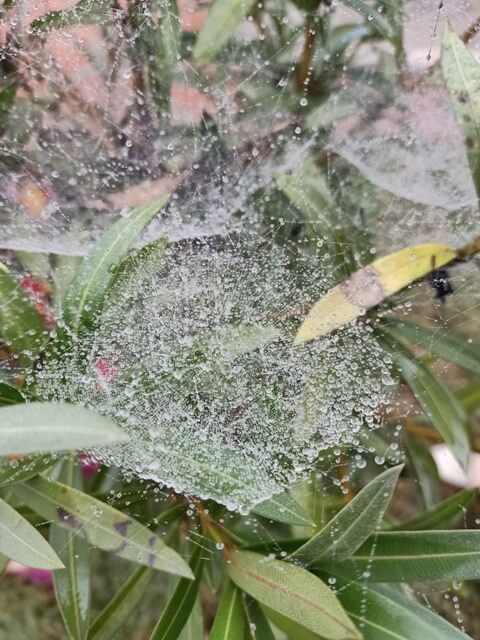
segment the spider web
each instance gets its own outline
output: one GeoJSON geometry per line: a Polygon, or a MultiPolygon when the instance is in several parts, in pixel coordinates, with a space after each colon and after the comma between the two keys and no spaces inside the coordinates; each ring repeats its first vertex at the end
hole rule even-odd
{"type": "MultiPolygon", "coordinates": [[[[477,234],[478,216],[468,166],[446,94],[432,74],[413,86],[401,81],[393,92],[374,85],[370,72],[359,70],[354,81],[340,80],[335,99],[355,103],[355,112],[334,122],[328,138],[308,125],[308,116],[323,100],[291,90],[302,40],[302,15],[277,11],[280,24],[293,25],[289,45],[266,48],[261,34],[273,25],[245,21],[222,53],[222,62],[201,70],[190,62],[193,36],[175,51],[169,100],[158,109],[140,83],[150,81],[132,65],[127,51],[146,35],[154,18],[146,2],[136,30],[124,29],[122,8],[101,10],[101,18],[86,26],[63,25],[46,35],[35,34],[31,22],[40,15],[24,1],[3,12],[12,38],[4,56],[20,77],[16,100],[2,123],[5,130],[1,147],[0,245],[3,249],[83,257],[106,228],[137,206],[165,193],[172,193],[167,209],[148,226],[139,247],[166,235],[171,243],[164,258],[154,254],[118,281],[91,342],[82,346],[82,363],[75,356],[61,366],[55,362],[38,377],[39,396],[75,400],[113,417],[130,434],[131,444],[96,454],[131,477],[154,481],[190,495],[213,499],[245,513],[257,503],[308,476],[319,457],[326,461],[325,491],[335,484],[336,448],[351,445],[355,450],[353,469],[362,469],[370,455],[380,465],[397,461],[403,453],[396,439],[381,455],[363,440],[365,433],[381,425],[391,392],[390,362],[376,344],[368,325],[358,324],[307,349],[292,349],[291,342],[300,318],[283,314],[292,307],[307,308],[340,279],[335,259],[355,245],[345,241],[342,247],[320,238],[317,248],[298,252],[284,238],[298,221],[298,211],[278,191],[276,178],[282,174],[295,174],[301,192],[308,183],[297,170],[308,160],[326,153],[327,185],[341,204],[334,224],[361,232],[363,220],[373,256],[429,240],[461,245],[477,234]]],[[[405,22],[408,61],[412,70],[436,65],[440,34],[447,15],[459,31],[471,22],[474,2],[446,1],[440,13],[436,3],[425,0],[408,4],[405,22]]],[[[448,330],[471,329],[471,318],[478,310],[478,280],[473,266],[454,272],[455,299],[426,316],[448,330]]],[[[365,61],[388,69],[390,52],[374,45],[352,53],[347,71],[364,69],[365,61]]],[[[430,293],[424,285],[407,290],[398,301],[397,310],[419,309],[430,293]]],[[[337,23],[359,20],[359,15],[334,2],[337,23]]],[[[175,29],[178,18],[165,3],[158,3],[168,25],[175,29]]],[[[311,67],[325,63],[316,49],[311,67]]]]}

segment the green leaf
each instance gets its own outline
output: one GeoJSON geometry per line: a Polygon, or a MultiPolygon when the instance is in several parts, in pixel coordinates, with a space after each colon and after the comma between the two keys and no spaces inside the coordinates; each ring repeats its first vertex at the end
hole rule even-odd
{"type": "Polygon", "coordinates": [[[199,34],[193,52],[193,56],[196,61],[203,63],[210,62],[231,36],[238,25],[247,15],[252,6],[251,2],[247,0],[215,0],[213,6],[209,12],[206,22],[199,34]]]}
{"type": "Polygon", "coordinates": [[[459,390],[458,390],[457,394],[462,405],[467,413],[467,414],[471,414],[477,411],[480,407],[480,382],[474,382],[459,390]]]}
{"type": "MultiPolygon", "coordinates": [[[[344,54],[346,49],[354,42],[358,43],[363,40],[372,35],[372,29],[370,25],[365,23],[361,24],[350,23],[339,25],[332,30],[328,37],[328,52],[332,58],[338,58],[344,54]]],[[[357,105],[359,104],[355,101],[357,105]]]]}
{"type": "Polygon", "coordinates": [[[30,299],[12,274],[0,262],[0,333],[4,340],[19,358],[22,365],[26,367],[31,367],[42,348],[47,334],[43,321],[30,299]]]}
{"type": "Polygon", "coordinates": [[[87,539],[90,545],[108,551],[128,560],[170,573],[191,578],[191,573],[187,565],[177,553],[165,545],[161,539],[144,526],[122,513],[86,494],[60,483],[47,480],[41,476],[22,485],[16,486],[14,490],[18,497],[40,515],[66,528],[87,539]]]}
{"type": "Polygon", "coordinates": [[[422,637],[431,640],[465,640],[469,637],[441,617],[412,599],[407,598],[393,590],[383,587],[370,588],[356,583],[344,580],[337,580],[338,597],[351,618],[361,627],[365,637],[369,640],[417,640],[422,637]]]}
{"type": "Polygon", "coordinates": [[[197,596],[194,606],[185,626],[184,627],[178,639],[179,640],[204,640],[204,622],[201,604],[199,599],[197,596]]]}
{"type": "Polygon", "coordinates": [[[414,477],[416,489],[422,502],[426,508],[431,508],[440,500],[439,493],[440,480],[437,466],[428,446],[421,440],[410,436],[404,433],[403,438],[411,472],[414,477]]]}
{"type": "Polygon", "coordinates": [[[469,506],[478,495],[478,488],[469,488],[461,491],[443,501],[419,516],[393,528],[396,530],[431,530],[444,525],[464,514],[464,510],[469,506]]]}
{"type": "Polygon", "coordinates": [[[300,526],[315,526],[312,521],[302,508],[292,497],[287,491],[271,498],[257,505],[253,510],[254,513],[263,517],[279,522],[300,526]]]}
{"type": "Polygon", "coordinates": [[[248,624],[248,632],[247,636],[248,640],[275,640],[273,632],[268,621],[259,604],[254,600],[250,598],[246,598],[245,605],[245,612],[248,624]]]}
{"type": "Polygon", "coordinates": [[[122,627],[126,620],[133,612],[143,599],[145,592],[152,580],[155,574],[153,570],[147,567],[138,567],[129,577],[125,583],[112,599],[100,613],[91,625],[87,636],[88,640],[111,640],[122,627]]]}
{"type": "Polygon", "coordinates": [[[60,559],[38,531],[14,509],[7,503],[0,499],[0,553],[26,566],[44,569],[58,569],[64,567],[60,559]]]}
{"type": "Polygon", "coordinates": [[[242,599],[242,593],[232,582],[228,582],[221,599],[219,605],[210,634],[210,640],[244,640],[246,625],[245,614],[242,599]]]}
{"type": "Polygon", "coordinates": [[[4,87],[0,92],[0,124],[3,124],[7,118],[14,103],[16,98],[17,86],[16,82],[12,82],[4,87]]]}
{"type": "Polygon", "coordinates": [[[204,548],[197,546],[192,555],[190,563],[191,574],[195,577],[192,581],[184,578],[180,579],[172,596],[166,606],[151,635],[149,640],[176,640],[187,622],[196,601],[203,565],[202,553],[204,553],[204,548]]]}
{"type": "Polygon", "coordinates": [[[454,111],[459,128],[463,137],[477,195],[480,196],[480,64],[454,31],[448,22],[445,28],[441,60],[444,79],[451,97],[454,111]]]}
{"type": "Polygon", "coordinates": [[[264,607],[269,620],[279,629],[288,636],[288,640],[324,640],[320,636],[310,631],[303,626],[267,607],[264,607]]]}
{"type": "MultiPolygon", "coordinates": [[[[89,625],[90,603],[90,574],[89,549],[87,541],[76,533],[53,524],[50,533],[50,542],[66,568],[54,573],[54,586],[57,603],[70,640],[86,640],[89,625]]],[[[81,488],[83,483],[81,468],[75,461],[74,455],[63,463],[59,479],[70,486],[81,488]]]]}
{"type": "Polygon", "coordinates": [[[96,0],[93,2],[90,0],[79,0],[72,9],[53,11],[48,13],[33,21],[31,26],[32,32],[36,35],[80,24],[86,25],[91,24],[98,24],[103,14],[112,4],[112,0],[96,0]]]}
{"type": "Polygon", "coordinates": [[[114,271],[132,244],[144,228],[165,204],[168,200],[167,196],[136,209],[126,218],[122,218],[109,228],[85,258],[71,284],[65,297],[64,319],[69,331],[76,335],[85,327],[90,329],[95,323],[96,319],[102,308],[106,292],[113,276],[114,271]]]}
{"type": "Polygon", "coordinates": [[[453,363],[476,375],[480,375],[480,354],[469,344],[456,337],[449,335],[439,328],[434,329],[395,318],[389,318],[385,323],[388,328],[396,337],[403,338],[422,347],[430,355],[434,355],[453,363]]]}
{"type": "Polygon", "coordinates": [[[386,471],[373,480],[365,487],[317,534],[292,554],[289,559],[297,561],[308,567],[323,559],[329,558],[339,561],[352,555],[371,534],[380,527],[384,514],[392,495],[403,465],[399,465],[386,471]]]}
{"type": "Polygon", "coordinates": [[[436,377],[427,366],[422,363],[407,349],[400,342],[384,331],[381,341],[391,355],[402,376],[411,389],[426,415],[438,430],[463,468],[467,468],[470,450],[470,436],[467,424],[467,416],[460,402],[453,392],[436,377]]]}
{"type": "Polygon", "coordinates": [[[480,578],[480,530],[460,530],[458,531],[416,531],[380,532],[370,537],[353,556],[340,562],[323,563],[322,569],[333,574],[367,582],[410,582],[414,581],[425,582],[447,580],[467,580],[480,578]]]}
{"type": "Polygon", "coordinates": [[[25,402],[25,398],[21,392],[15,387],[5,383],[0,382],[0,406],[4,406],[17,404],[25,402]]]}
{"type": "Polygon", "coordinates": [[[352,93],[345,90],[338,93],[331,93],[322,104],[311,111],[306,119],[306,126],[312,129],[318,129],[327,128],[341,120],[349,116],[357,114],[360,109],[358,101],[352,93]]]}
{"type": "Polygon", "coordinates": [[[180,43],[181,35],[177,4],[176,0],[168,0],[155,3],[159,13],[154,20],[152,16],[146,16],[144,8],[139,4],[136,9],[139,14],[136,24],[138,31],[138,48],[143,60],[148,61],[147,68],[150,91],[160,119],[169,114],[170,106],[170,88],[180,50],[180,43]]]}
{"type": "Polygon", "coordinates": [[[304,626],[311,631],[320,635],[327,640],[334,639],[341,640],[356,639],[361,637],[331,591],[322,581],[305,570],[292,564],[267,558],[255,553],[238,551],[233,556],[228,570],[230,577],[237,586],[262,604],[304,626]]]}
{"type": "Polygon", "coordinates": [[[42,452],[92,448],[100,447],[129,440],[126,434],[110,420],[79,405],[65,403],[32,402],[8,407],[0,407],[0,455],[23,454],[42,452]]]}
{"type": "Polygon", "coordinates": [[[383,14],[379,12],[378,8],[367,3],[362,0],[341,0],[343,4],[352,9],[364,17],[378,32],[381,36],[387,39],[394,37],[395,33],[395,29],[388,19],[383,14]]]}
{"type": "Polygon", "coordinates": [[[38,475],[53,465],[58,460],[51,455],[37,456],[30,455],[14,460],[5,459],[0,458],[0,487],[4,487],[26,481],[38,475]]]}
{"type": "MultiPolygon", "coordinates": [[[[112,599],[97,616],[89,629],[88,640],[111,640],[119,630],[141,601],[147,588],[151,582],[155,574],[154,570],[148,567],[138,567],[129,577],[112,599]]],[[[185,505],[181,503],[168,508],[157,517],[156,522],[160,524],[173,522],[185,512],[185,505]]],[[[197,640],[193,636],[191,640],[197,640]]]]}

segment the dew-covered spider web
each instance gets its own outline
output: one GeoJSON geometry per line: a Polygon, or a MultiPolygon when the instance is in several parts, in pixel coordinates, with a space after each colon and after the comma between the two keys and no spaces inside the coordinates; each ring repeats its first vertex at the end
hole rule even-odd
{"type": "MultiPolygon", "coordinates": [[[[190,495],[214,499],[234,509],[246,510],[307,475],[323,450],[359,442],[362,433],[382,424],[392,387],[391,362],[378,345],[370,325],[361,323],[306,347],[292,348],[293,338],[306,309],[342,277],[343,260],[360,266],[383,254],[418,242],[441,241],[460,246],[478,233],[478,213],[466,156],[445,89],[438,77],[438,40],[447,15],[461,31],[475,18],[474,2],[407,2],[404,23],[408,74],[399,78],[390,46],[376,41],[351,48],[340,74],[320,46],[312,55],[310,75],[337,74],[330,96],[296,87],[296,64],[304,37],[302,12],[292,7],[245,19],[225,47],[221,59],[202,66],[192,61],[195,25],[205,7],[181,1],[179,17],[168,2],[140,2],[135,24],[128,21],[128,3],[82,3],[48,27],[48,12],[66,8],[64,2],[19,2],[3,9],[4,76],[15,74],[16,99],[0,122],[6,133],[1,148],[0,242],[8,258],[13,251],[44,253],[58,269],[62,257],[84,256],[111,223],[162,194],[172,193],[167,207],[152,221],[137,245],[147,247],[141,261],[133,258],[111,292],[93,335],[62,364],[51,360],[38,375],[36,392],[41,398],[77,401],[114,418],[130,434],[130,444],[97,454],[130,475],[156,481],[190,495]],[[176,33],[181,28],[185,36],[174,41],[155,77],[137,61],[148,60],[154,68],[156,35],[176,33]],[[309,197],[312,181],[322,201],[315,210],[309,197]],[[168,249],[149,249],[148,243],[168,237],[168,249]],[[296,187],[296,200],[284,185],[296,187]],[[348,231],[338,240],[339,228],[348,231]]],[[[447,317],[478,305],[478,286],[470,266],[458,275],[456,309],[445,305],[447,317]]],[[[332,24],[362,23],[362,14],[340,2],[331,2],[332,24]]],[[[408,309],[434,295],[425,284],[404,292],[398,307],[408,309]]]]}

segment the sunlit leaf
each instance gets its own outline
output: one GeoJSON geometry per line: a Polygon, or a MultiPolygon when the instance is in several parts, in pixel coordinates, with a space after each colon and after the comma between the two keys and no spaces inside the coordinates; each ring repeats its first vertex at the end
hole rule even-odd
{"type": "Polygon", "coordinates": [[[379,259],[352,274],[344,281],[332,289],[313,306],[301,326],[295,338],[295,344],[306,342],[322,336],[349,323],[380,303],[390,296],[422,277],[455,259],[457,251],[449,246],[438,244],[425,244],[407,248],[379,259]]]}
{"type": "Polygon", "coordinates": [[[0,455],[22,454],[101,447],[129,440],[126,434],[110,420],[79,405],[64,403],[32,402],[8,407],[0,407],[0,455]]]}
{"type": "Polygon", "coordinates": [[[322,559],[333,559],[339,561],[352,555],[370,535],[381,525],[385,511],[389,503],[403,466],[401,465],[387,470],[369,483],[317,534],[291,555],[289,559],[297,561],[308,567],[322,559]]]}
{"type": "Polygon", "coordinates": [[[233,583],[229,582],[225,589],[219,604],[210,635],[210,640],[244,640],[246,625],[246,621],[241,592],[233,583]]]}
{"type": "Polygon", "coordinates": [[[170,573],[191,578],[191,572],[181,557],[147,528],[123,513],[88,495],[61,483],[50,481],[41,476],[24,484],[15,486],[15,494],[26,504],[43,517],[70,530],[87,539],[91,546],[103,549],[128,560],[170,573]]]}
{"type": "Polygon", "coordinates": [[[288,492],[284,492],[273,497],[257,505],[253,510],[257,515],[276,521],[299,526],[313,526],[314,524],[302,508],[292,497],[288,492]]]}
{"type": "Polygon", "coordinates": [[[251,552],[237,552],[232,556],[228,571],[231,578],[237,586],[262,604],[295,621],[326,639],[343,638],[344,640],[360,638],[361,636],[355,628],[331,591],[322,581],[305,570],[292,564],[267,558],[251,552]]]}
{"type": "Polygon", "coordinates": [[[149,640],[176,640],[187,622],[196,601],[200,579],[203,567],[203,559],[202,554],[206,553],[202,547],[196,546],[190,561],[190,569],[194,579],[188,580],[184,578],[180,579],[174,591],[152,633],[149,640]]]}
{"type": "Polygon", "coordinates": [[[245,18],[253,5],[247,0],[216,0],[209,12],[206,22],[203,27],[197,38],[193,53],[193,58],[199,62],[205,63],[211,61],[218,52],[232,35],[234,31],[241,21],[245,18]]]}
{"type": "Polygon", "coordinates": [[[444,79],[452,100],[453,107],[458,125],[463,137],[475,187],[478,195],[480,195],[480,64],[473,54],[456,34],[448,22],[445,28],[441,59],[444,79]]]}
{"type": "Polygon", "coordinates": [[[409,599],[393,590],[378,586],[374,589],[352,582],[340,579],[336,584],[339,599],[351,618],[361,627],[364,637],[370,640],[419,640],[419,638],[428,638],[428,640],[467,640],[468,636],[426,607],[422,606],[413,599],[409,599]]]}
{"type": "Polygon", "coordinates": [[[42,319],[31,300],[11,273],[0,262],[0,335],[18,357],[24,366],[31,366],[41,350],[46,338],[46,330],[42,319]]]}
{"type": "Polygon", "coordinates": [[[480,531],[474,530],[440,531],[416,531],[380,532],[370,537],[353,556],[340,562],[326,562],[321,566],[324,571],[356,580],[372,582],[424,582],[444,580],[475,580],[480,578],[480,531]]]}
{"type": "Polygon", "coordinates": [[[453,520],[464,514],[466,509],[478,495],[478,488],[469,488],[461,491],[439,503],[419,516],[394,527],[397,530],[431,530],[447,524],[453,520]]]}
{"type": "Polygon", "coordinates": [[[13,508],[5,501],[0,499],[0,553],[27,566],[43,569],[59,569],[63,567],[61,560],[39,532],[13,508]]]}
{"type": "MultiPolygon", "coordinates": [[[[71,640],[85,640],[88,631],[90,610],[90,575],[89,548],[86,540],[72,531],[53,524],[50,530],[50,543],[60,558],[65,568],[54,573],[54,587],[57,601],[66,629],[71,640]]],[[[80,466],[75,464],[75,459],[73,455],[64,462],[58,479],[66,484],[81,489],[82,485],[82,474],[80,466]]]]}

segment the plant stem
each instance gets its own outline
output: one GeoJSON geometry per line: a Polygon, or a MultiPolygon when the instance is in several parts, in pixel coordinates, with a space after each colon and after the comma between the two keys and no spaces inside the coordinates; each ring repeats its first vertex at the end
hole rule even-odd
{"type": "Polygon", "coordinates": [[[476,34],[480,32],[480,15],[473,24],[472,23],[462,35],[461,38],[464,43],[467,44],[476,36],[476,34]]]}
{"type": "Polygon", "coordinates": [[[297,70],[297,76],[296,80],[297,84],[297,89],[300,91],[304,91],[308,83],[314,47],[317,31],[314,27],[315,25],[315,21],[314,16],[310,14],[307,17],[305,23],[305,38],[300,63],[297,70]]]}

